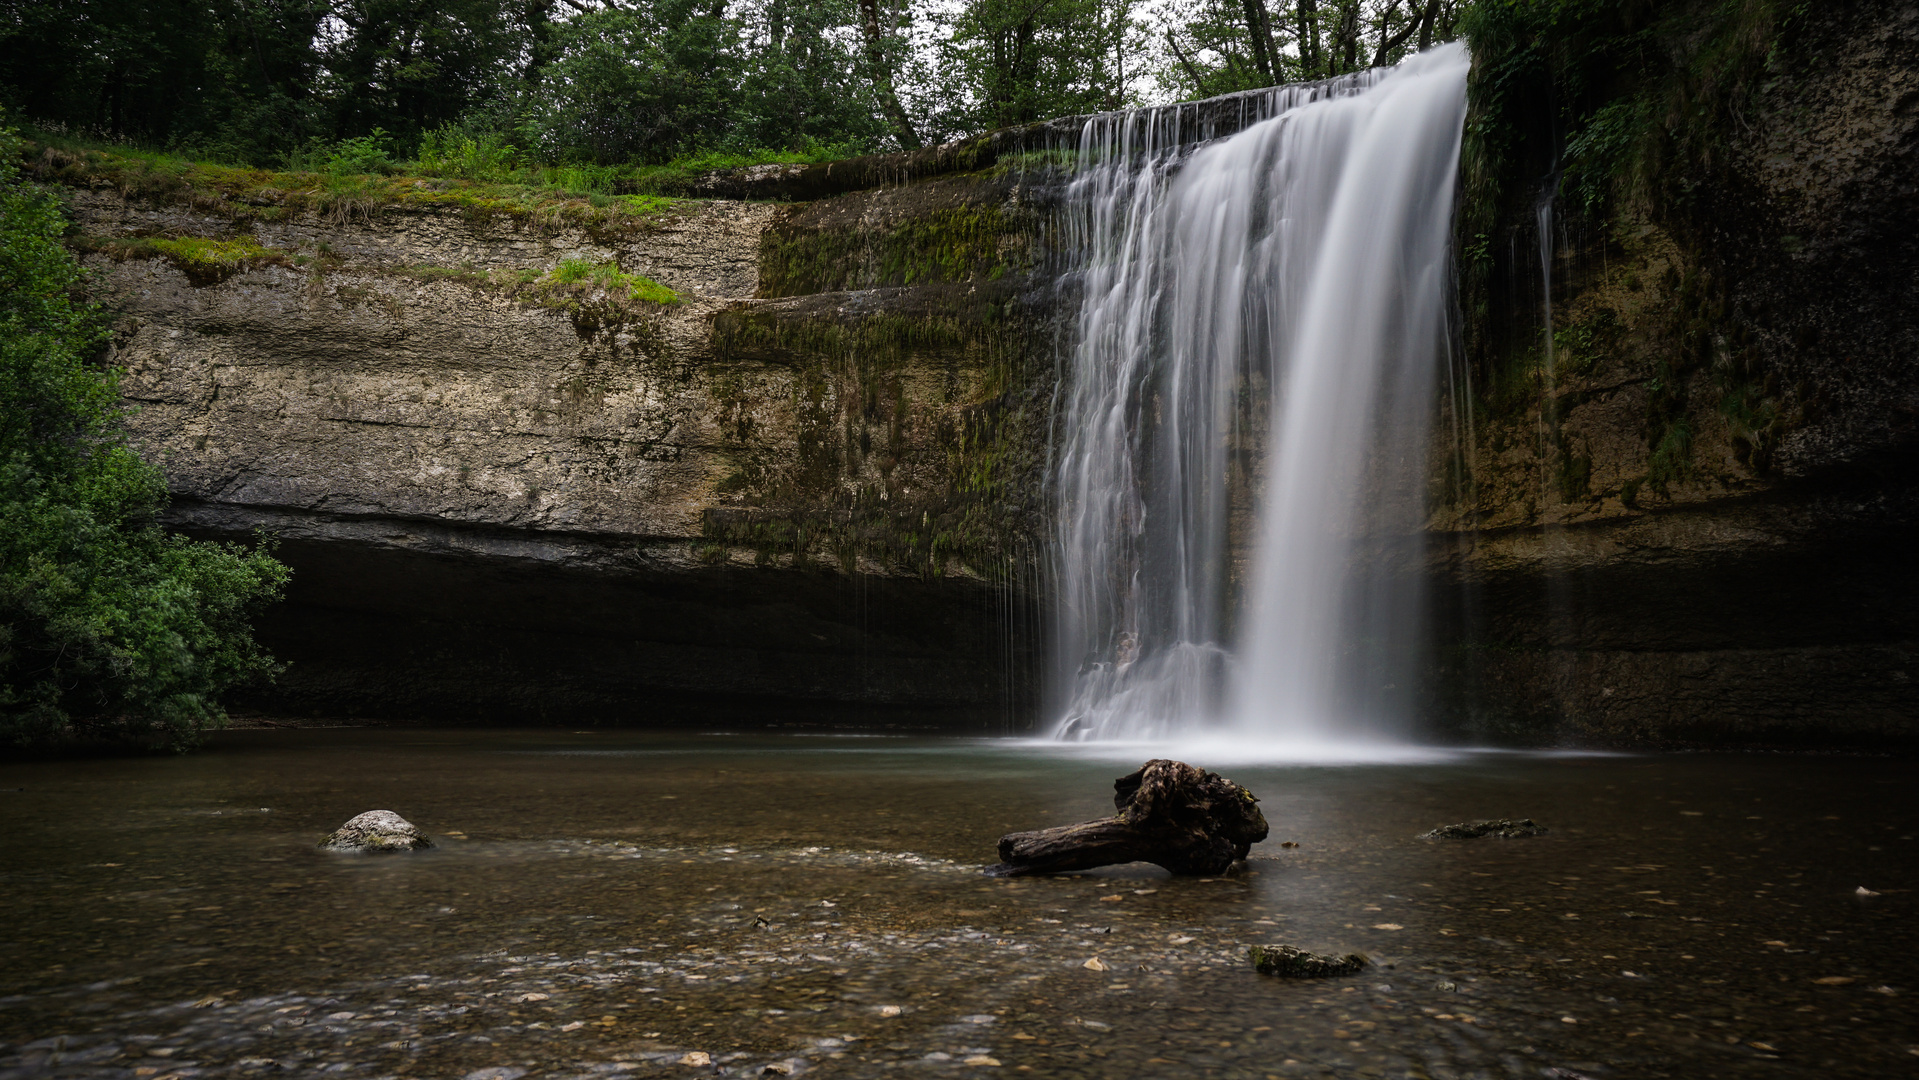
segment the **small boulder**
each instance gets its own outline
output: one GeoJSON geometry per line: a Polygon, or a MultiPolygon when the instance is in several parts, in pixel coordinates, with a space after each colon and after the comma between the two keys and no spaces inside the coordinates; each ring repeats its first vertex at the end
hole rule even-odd
{"type": "Polygon", "coordinates": [[[320,842],[320,847],[334,850],[368,852],[391,852],[415,850],[433,847],[431,841],[413,825],[392,811],[374,810],[357,815],[320,842]]]}
{"type": "Polygon", "coordinates": [[[1548,830],[1531,819],[1494,819],[1445,825],[1421,835],[1419,839],[1469,839],[1491,836],[1502,838],[1519,838],[1546,834],[1548,830]]]}
{"type": "Polygon", "coordinates": [[[1254,945],[1249,948],[1249,957],[1258,973],[1293,978],[1314,978],[1353,974],[1363,969],[1368,962],[1366,957],[1358,953],[1337,957],[1321,955],[1287,945],[1254,945]]]}

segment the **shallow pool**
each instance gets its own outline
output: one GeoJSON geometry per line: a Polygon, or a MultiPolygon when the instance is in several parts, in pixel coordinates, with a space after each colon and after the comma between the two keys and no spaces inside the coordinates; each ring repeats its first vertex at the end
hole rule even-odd
{"type": "Polygon", "coordinates": [[[1858,757],[1461,755],[1425,763],[1220,769],[1258,794],[1274,832],[1241,871],[1216,879],[1174,879],[1146,865],[1060,879],[983,879],[1000,833],[1110,814],[1111,781],[1138,763],[987,740],[341,729],[228,732],[194,756],[0,765],[6,851],[0,869],[0,1076],[145,1078],[311,1074],[429,1077],[894,1075],[1530,1077],[1881,1077],[1919,1073],[1912,975],[1919,816],[1911,762],[1858,757]],[[436,839],[435,850],[386,858],[328,854],[314,844],[348,817],[372,808],[397,810],[436,839]],[[1254,974],[1245,947],[1269,941],[1374,958],[1362,976],[1287,982],[1254,974]],[[1553,831],[1522,840],[1422,841],[1415,836],[1443,822],[1530,815],[1553,831]]]}

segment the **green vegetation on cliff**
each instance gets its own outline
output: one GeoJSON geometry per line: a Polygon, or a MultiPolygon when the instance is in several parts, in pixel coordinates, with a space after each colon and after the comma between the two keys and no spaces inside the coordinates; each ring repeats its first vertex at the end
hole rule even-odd
{"type": "Polygon", "coordinates": [[[79,299],[83,275],[59,240],[67,225],[56,197],[17,177],[17,138],[0,131],[0,739],[18,745],[52,744],[76,735],[163,742],[181,748],[224,719],[219,696],[233,685],[272,673],[275,665],[253,642],[248,619],[260,605],[279,596],[288,571],[263,550],[199,542],[164,533],[155,522],[166,497],[160,471],[137,456],[123,433],[117,373],[97,362],[108,332],[103,312],[79,299]]]}
{"type": "Polygon", "coordinates": [[[1779,0],[1669,0],[1635,5],[1589,0],[1478,0],[1461,21],[1474,55],[1458,217],[1463,327],[1481,419],[1514,432],[1533,427],[1540,467],[1566,505],[1596,506],[1607,496],[1629,506],[1694,478],[1698,440],[1708,421],[1743,466],[1761,473],[1791,416],[1761,359],[1730,323],[1722,237],[1727,220],[1753,215],[1732,165],[1761,93],[1792,64],[1795,37],[1808,9],[1779,0]],[[1638,475],[1595,489],[1589,450],[1561,428],[1575,410],[1598,395],[1624,392],[1640,400],[1644,445],[1638,475]],[[1541,297],[1538,209],[1551,200],[1553,296],[1541,297]],[[1542,310],[1553,311],[1553,349],[1546,348],[1542,310]]]}
{"type": "Polygon", "coordinates": [[[474,219],[501,218],[548,228],[571,226],[608,238],[657,229],[683,208],[682,200],[653,192],[657,186],[681,183],[692,173],[679,167],[629,170],[530,168],[471,178],[411,165],[395,165],[388,171],[350,172],[341,169],[369,167],[369,161],[350,156],[307,171],[278,171],[192,160],[172,155],[43,135],[36,141],[10,145],[8,167],[17,162],[36,179],[72,187],[110,189],[124,196],[164,204],[185,205],[242,220],[272,220],[312,210],[340,223],[373,219],[390,209],[452,209],[474,219]]]}
{"type": "MultiPolygon", "coordinates": [[[[715,348],[724,358],[763,357],[794,365],[797,427],[795,453],[778,459],[743,456],[719,488],[737,504],[704,513],[705,554],[720,560],[732,545],[754,549],[762,562],[791,556],[797,566],[815,558],[850,572],[865,558],[895,571],[936,577],[954,569],[990,577],[1028,556],[1043,457],[1039,429],[1044,411],[1027,364],[1023,324],[992,299],[971,309],[954,293],[950,312],[871,314],[858,320],[822,319],[737,308],[722,312],[715,325],[715,348]]],[[[752,423],[744,402],[721,390],[722,428],[734,442],[747,443],[752,423]]]]}

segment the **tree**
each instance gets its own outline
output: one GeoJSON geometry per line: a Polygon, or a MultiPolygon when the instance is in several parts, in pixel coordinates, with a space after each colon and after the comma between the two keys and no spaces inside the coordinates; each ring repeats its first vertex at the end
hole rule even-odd
{"type": "Polygon", "coordinates": [[[184,747],[224,719],[219,697],[236,684],[269,674],[275,666],[251,639],[249,614],[281,592],[288,570],[260,548],[198,542],[165,533],[156,522],[166,494],[158,469],[142,460],[126,442],[117,373],[94,362],[107,333],[103,313],[78,299],[84,275],[58,240],[67,226],[57,199],[18,177],[19,139],[0,130],[0,739],[17,744],[54,743],[76,732],[162,741],[184,747]]]}
{"type": "Polygon", "coordinates": [[[723,16],[724,5],[716,0],[665,0],[636,9],[608,7],[576,16],[555,27],[556,54],[528,102],[528,122],[542,157],[561,160],[658,162],[680,153],[716,145],[731,127],[740,73],[736,25],[723,16]]]}
{"type": "Polygon", "coordinates": [[[1027,123],[1046,118],[1121,108],[1129,101],[1127,62],[1139,48],[1138,0],[970,0],[953,20],[941,50],[949,84],[965,89],[971,101],[959,109],[963,127],[978,130],[1027,123]]]}
{"type": "Polygon", "coordinates": [[[524,24],[525,9],[496,0],[332,0],[321,24],[319,58],[324,70],[323,84],[332,114],[331,133],[336,138],[367,134],[377,127],[394,134],[409,147],[422,133],[458,118],[522,58],[527,41],[524,24]]]}
{"type": "Polygon", "coordinates": [[[1162,33],[1175,62],[1162,70],[1160,81],[1168,96],[1182,98],[1201,97],[1295,81],[1309,81],[1396,63],[1411,51],[1454,36],[1460,0],[1295,0],[1291,3],[1254,0],[1177,0],[1164,9],[1162,33]]]}
{"type": "Polygon", "coordinates": [[[898,57],[903,44],[897,30],[908,18],[906,6],[901,3],[890,18],[882,19],[880,0],[859,0],[860,22],[866,68],[875,88],[880,106],[902,149],[913,150],[921,147],[920,137],[898,96],[895,84],[895,72],[899,65],[898,57]]]}
{"type": "MultiPolygon", "coordinates": [[[[738,5],[733,18],[738,27],[737,47],[742,74],[731,126],[717,141],[733,149],[801,149],[828,144],[865,148],[888,130],[888,119],[903,148],[917,145],[903,111],[883,121],[884,104],[875,102],[875,81],[867,70],[872,45],[853,25],[862,15],[851,0],[755,0],[738,5]]],[[[881,97],[891,93],[889,79],[879,84],[886,88],[881,97]]]]}

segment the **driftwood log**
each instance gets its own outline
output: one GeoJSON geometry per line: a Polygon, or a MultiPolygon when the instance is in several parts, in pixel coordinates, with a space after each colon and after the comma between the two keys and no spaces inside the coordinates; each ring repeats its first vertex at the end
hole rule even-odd
{"type": "Polygon", "coordinates": [[[997,848],[1002,863],[986,871],[996,877],[1077,872],[1102,866],[1145,861],[1182,875],[1217,875],[1247,856],[1251,845],[1267,838],[1268,826],[1252,794],[1232,781],[1175,760],[1153,759],[1134,772],[1115,781],[1116,817],[1042,830],[1011,833],[1001,837],[997,848]]]}

